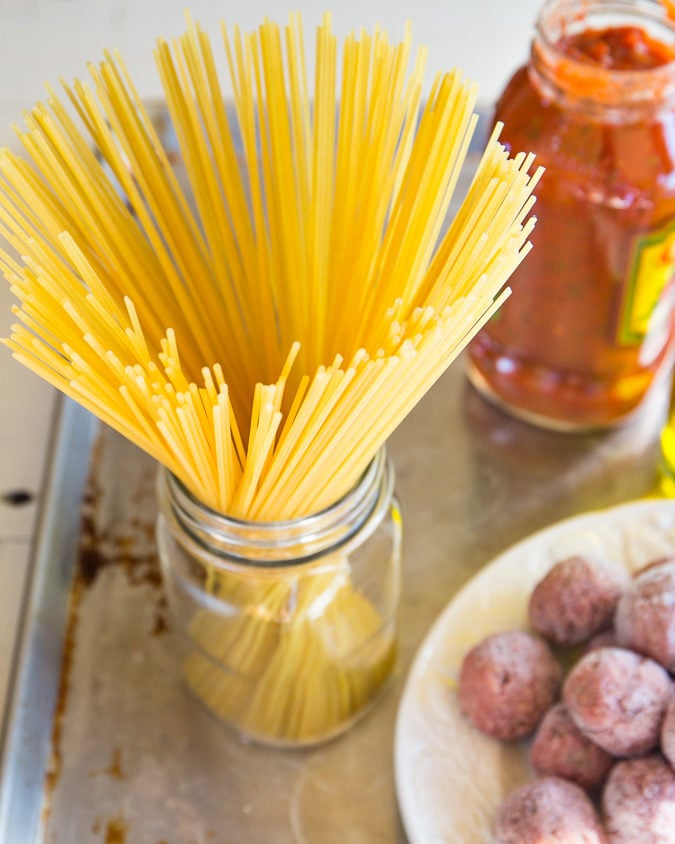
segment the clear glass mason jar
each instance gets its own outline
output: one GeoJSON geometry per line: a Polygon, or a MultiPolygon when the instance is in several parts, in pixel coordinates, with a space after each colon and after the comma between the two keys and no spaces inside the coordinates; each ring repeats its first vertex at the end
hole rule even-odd
{"type": "Polygon", "coordinates": [[[538,20],[529,63],[519,69],[507,84],[497,104],[494,118],[505,123],[501,138],[512,151],[533,151],[546,170],[536,192],[534,248],[511,278],[512,296],[471,344],[469,352],[469,376],[482,393],[514,414],[546,427],[575,430],[616,425],[629,417],[640,405],[650,387],[664,380],[670,364],[673,332],[673,278],[675,267],[675,22],[668,18],[663,4],[647,0],[554,0],[545,4],[538,20]]]}
{"type": "Polygon", "coordinates": [[[401,518],[393,490],[393,468],[383,448],[352,491],[330,508],[306,518],[281,522],[250,522],[229,518],[204,506],[170,473],[162,468],[158,481],[159,512],[156,526],[158,547],[173,626],[180,634],[182,675],[189,688],[220,719],[247,738],[278,746],[312,745],[341,733],[368,710],[387,684],[396,666],[396,620],[400,587],[401,518]]]}

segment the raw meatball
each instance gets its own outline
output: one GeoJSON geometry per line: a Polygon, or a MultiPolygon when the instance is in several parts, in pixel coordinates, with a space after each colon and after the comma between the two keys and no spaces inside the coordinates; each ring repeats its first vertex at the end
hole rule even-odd
{"type": "Polygon", "coordinates": [[[619,642],[622,646],[631,648],[656,660],[672,673],[675,673],[675,561],[662,563],[644,570],[635,580],[620,600],[617,608],[615,625],[619,642]]]}
{"type": "Polygon", "coordinates": [[[671,681],[666,671],[654,661],[622,648],[600,648],[585,655],[572,669],[563,686],[563,700],[573,721],[582,732],[607,752],[616,757],[629,757],[648,752],[658,744],[661,724],[672,689],[671,681]]]}
{"type": "Polygon", "coordinates": [[[586,644],[583,649],[584,654],[603,647],[619,647],[615,630],[612,628],[599,633],[591,638],[586,644]]]}
{"type": "Polygon", "coordinates": [[[598,556],[574,556],[557,563],[535,587],[529,600],[529,618],[533,627],[549,640],[561,645],[571,645],[583,642],[611,625],[618,600],[630,583],[630,576],[625,568],[612,560],[598,556]]]}
{"type": "Polygon", "coordinates": [[[675,557],[671,556],[663,556],[665,557],[656,558],[645,564],[634,573],[634,578],[636,578],[646,571],[647,571],[662,565],[675,562],[675,557]]]}
{"type": "Polygon", "coordinates": [[[508,796],[498,811],[496,826],[496,844],[595,844],[605,844],[606,839],[594,807],[580,786],[556,777],[545,777],[523,786],[508,796]]]}
{"type": "Polygon", "coordinates": [[[661,750],[673,769],[675,770],[675,698],[672,697],[667,707],[661,730],[661,750]]]}
{"type": "Polygon", "coordinates": [[[618,762],[610,773],[603,793],[602,805],[609,844],[675,844],[675,774],[658,753],[645,757],[618,762]]]}
{"type": "Polygon", "coordinates": [[[561,777],[574,782],[588,790],[598,787],[604,780],[614,761],[610,755],[580,732],[572,720],[564,704],[558,703],[548,711],[538,728],[531,747],[530,756],[534,768],[539,775],[548,775],[561,777]]]}
{"type": "Polygon", "coordinates": [[[491,635],[466,653],[460,670],[458,694],[460,706],[469,719],[482,731],[494,737],[507,740],[519,738],[533,731],[556,697],[562,678],[562,670],[545,642],[531,634],[519,631],[511,631],[491,635]]]}

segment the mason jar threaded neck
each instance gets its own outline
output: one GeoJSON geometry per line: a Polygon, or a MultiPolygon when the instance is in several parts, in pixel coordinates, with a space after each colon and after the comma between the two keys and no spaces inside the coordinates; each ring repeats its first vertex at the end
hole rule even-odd
{"type": "Polygon", "coordinates": [[[588,30],[600,30],[623,26],[637,27],[657,42],[675,50],[675,22],[669,18],[664,5],[653,0],[550,0],[544,6],[537,21],[531,49],[530,77],[542,95],[553,102],[584,111],[586,116],[596,115],[604,120],[620,122],[632,119],[643,119],[645,112],[656,113],[675,105],[675,61],[650,68],[631,70],[605,68],[595,63],[582,61],[567,54],[560,40],[588,30]]]}
{"type": "Polygon", "coordinates": [[[320,512],[296,519],[271,522],[242,520],[225,515],[200,502],[178,478],[165,468],[160,469],[158,481],[158,495],[165,505],[165,514],[175,522],[184,543],[194,543],[201,551],[210,554],[210,565],[228,567],[233,563],[271,569],[310,562],[344,546],[358,536],[363,541],[363,531],[374,531],[387,512],[393,496],[393,469],[383,447],[371,462],[354,488],[334,504],[320,512]]]}

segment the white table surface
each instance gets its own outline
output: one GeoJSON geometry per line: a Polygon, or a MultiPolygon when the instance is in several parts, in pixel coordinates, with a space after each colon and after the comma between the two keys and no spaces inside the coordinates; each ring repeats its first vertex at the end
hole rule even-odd
{"type": "MultiPolygon", "coordinates": [[[[86,61],[98,59],[104,47],[119,46],[131,68],[142,95],[154,98],[160,92],[150,57],[155,36],[181,32],[184,0],[0,0],[0,30],[3,35],[3,48],[0,52],[0,146],[15,145],[10,126],[19,119],[22,108],[29,107],[44,94],[43,83],[85,74],[86,61]]],[[[54,390],[16,363],[6,349],[0,346],[0,382],[3,386],[0,404],[0,624],[0,709],[5,699],[39,502],[54,403],[54,390]],[[33,500],[18,507],[7,503],[7,495],[15,491],[28,491],[33,500]]],[[[430,46],[430,71],[457,65],[480,86],[480,98],[486,103],[494,98],[508,76],[525,55],[539,0],[522,0],[517,4],[506,4],[499,0],[479,0],[439,4],[431,0],[419,0],[414,4],[389,0],[345,0],[335,12],[335,26],[338,36],[352,27],[380,22],[395,36],[401,35],[404,20],[412,19],[415,42],[430,46]]],[[[289,5],[255,0],[228,5],[212,0],[192,0],[191,10],[207,29],[224,15],[249,30],[267,14],[283,23],[289,8],[302,10],[309,28],[328,5],[307,0],[289,5]]],[[[0,280],[0,336],[7,337],[12,319],[9,286],[0,280]]]]}

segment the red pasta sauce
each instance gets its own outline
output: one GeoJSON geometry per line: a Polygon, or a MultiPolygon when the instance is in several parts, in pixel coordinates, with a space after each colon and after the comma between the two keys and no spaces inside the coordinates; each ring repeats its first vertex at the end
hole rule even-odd
{"type": "Polygon", "coordinates": [[[570,429],[612,425],[624,419],[639,405],[650,385],[669,360],[673,321],[671,276],[675,267],[675,110],[668,84],[675,83],[675,48],[653,37],[640,26],[612,26],[565,33],[548,49],[538,51],[535,39],[532,63],[516,72],[498,101],[495,118],[505,123],[501,139],[514,151],[533,151],[546,171],[537,191],[535,247],[512,278],[513,295],[470,346],[470,375],[479,389],[514,412],[541,424],[570,429]]]}

